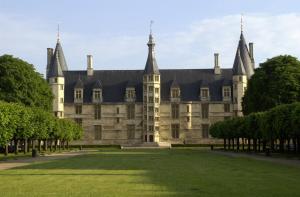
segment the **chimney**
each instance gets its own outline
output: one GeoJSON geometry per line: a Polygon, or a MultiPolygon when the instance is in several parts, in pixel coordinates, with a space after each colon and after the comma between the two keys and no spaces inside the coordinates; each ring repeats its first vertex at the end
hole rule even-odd
{"type": "Polygon", "coordinates": [[[88,76],[92,76],[93,74],[93,56],[91,55],[87,55],[87,74],[88,76]]]}
{"type": "Polygon", "coordinates": [[[251,41],[249,44],[249,51],[251,59],[251,60],[254,59],[253,52],[253,44],[251,41]]]}
{"type": "Polygon", "coordinates": [[[219,54],[218,53],[214,53],[214,73],[217,74],[221,74],[221,72],[219,64],[219,54]]]}
{"type": "Polygon", "coordinates": [[[53,48],[47,48],[47,65],[46,72],[46,76],[48,79],[48,74],[50,69],[52,57],[53,57],[53,48]]]}

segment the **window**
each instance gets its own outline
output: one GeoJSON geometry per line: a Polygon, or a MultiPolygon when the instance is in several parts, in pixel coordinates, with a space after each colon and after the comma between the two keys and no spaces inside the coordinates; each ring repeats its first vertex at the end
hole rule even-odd
{"type": "Polygon", "coordinates": [[[178,98],[180,96],[180,92],[179,89],[175,88],[177,89],[173,88],[171,92],[171,97],[174,98],[178,98]]]}
{"type": "Polygon", "coordinates": [[[75,118],[74,120],[81,128],[82,126],[82,119],[80,118],[75,118]]]}
{"type": "Polygon", "coordinates": [[[161,119],[159,117],[155,117],[155,121],[159,121],[161,119]]]}
{"type": "Polygon", "coordinates": [[[149,121],[152,122],[153,122],[153,118],[154,120],[153,116],[149,116],[149,121]]]}
{"type": "Polygon", "coordinates": [[[116,108],[116,113],[119,114],[120,110],[119,111],[119,107],[116,108]]]}
{"type": "Polygon", "coordinates": [[[179,138],[179,124],[172,124],[171,126],[172,138],[177,139],[179,138]]]}
{"type": "Polygon", "coordinates": [[[144,81],[148,80],[147,79],[147,76],[146,75],[143,77],[144,81]]]}
{"type": "Polygon", "coordinates": [[[75,114],[82,114],[82,105],[75,105],[75,114]]]}
{"type": "Polygon", "coordinates": [[[202,138],[208,138],[209,137],[209,133],[208,135],[209,131],[209,125],[207,124],[202,124],[202,138]]]}
{"type": "Polygon", "coordinates": [[[224,104],[224,112],[230,112],[230,104],[224,104]]]}
{"type": "Polygon", "coordinates": [[[54,115],[57,117],[62,117],[62,112],[58,111],[56,111],[55,113],[54,111],[54,115]]]}
{"type": "Polygon", "coordinates": [[[150,96],[149,99],[148,103],[149,101],[149,103],[153,103],[153,97],[150,96]]]}
{"type": "Polygon", "coordinates": [[[207,119],[209,115],[209,105],[207,102],[206,104],[202,104],[201,106],[202,110],[202,117],[203,119],[207,119]]]}
{"type": "Polygon", "coordinates": [[[94,90],[94,99],[99,100],[100,100],[101,96],[101,91],[99,90],[94,90]]]}
{"type": "Polygon", "coordinates": [[[147,90],[147,85],[143,85],[144,92],[145,91],[147,90]]]}
{"type": "Polygon", "coordinates": [[[82,90],[76,90],[75,93],[75,98],[78,99],[82,99],[82,90]]]}
{"type": "Polygon", "coordinates": [[[230,97],[230,88],[228,87],[224,87],[223,90],[223,97],[227,98],[230,97]]]}
{"type": "Polygon", "coordinates": [[[127,125],[127,138],[130,139],[134,139],[135,137],[135,125],[127,125]]]}
{"type": "Polygon", "coordinates": [[[159,98],[156,97],[155,99],[155,103],[159,103],[159,98]]]}
{"type": "Polygon", "coordinates": [[[60,98],[60,103],[64,103],[64,98],[60,98]]]}
{"type": "Polygon", "coordinates": [[[99,105],[95,105],[94,108],[94,118],[97,119],[101,119],[101,106],[99,105]]]}
{"type": "Polygon", "coordinates": [[[148,109],[149,112],[153,112],[153,106],[149,106],[148,109]]]}
{"type": "Polygon", "coordinates": [[[149,131],[152,132],[153,132],[154,128],[154,126],[150,125],[149,127],[149,131]]]}
{"type": "Polygon", "coordinates": [[[144,120],[147,120],[147,115],[144,115],[144,120]]]}
{"type": "Polygon", "coordinates": [[[187,120],[187,122],[190,122],[190,117],[188,115],[187,120]]]}
{"type": "Polygon", "coordinates": [[[149,86],[148,88],[149,92],[153,92],[153,86],[149,86]]]}
{"type": "Polygon", "coordinates": [[[57,83],[58,82],[57,78],[54,78],[54,82],[57,83]]]}
{"type": "Polygon", "coordinates": [[[190,106],[188,104],[186,107],[187,112],[189,113],[190,111],[190,106]]]}
{"type": "Polygon", "coordinates": [[[159,126],[156,126],[155,129],[155,131],[159,131],[159,126]]]}
{"type": "Polygon", "coordinates": [[[239,81],[242,81],[242,76],[239,76],[239,81]]]}
{"type": "Polygon", "coordinates": [[[155,93],[159,94],[157,93],[159,93],[159,88],[155,88],[155,93]]]}
{"type": "Polygon", "coordinates": [[[147,96],[144,96],[144,102],[147,102],[147,96]]]}
{"type": "Polygon", "coordinates": [[[135,117],[135,105],[133,104],[129,104],[131,105],[127,105],[127,119],[134,119],[135,117]]]}
{"type": "Polygon", "coordinates": [[[234,88],[236,91],[237,87],[237,84],[234,84],[234,88]]]}
{"type": "Polygon", "coordinates": [[[238,103],[237,97],[234,98],[234,103],[238,103]]]}
{"type": "Polygon", "coordinates": [[[60,85],[60,90],[64,90],[64,85],[60,85]]]}
{"type": "Polygon", "coordinates": [[[208,98],[209,96],[209,91],[206,87],[205,89],[201,89],[201,97],[204,98],[208,98]]]}
{"type": "Polygon", "coordinates": [[[127,98],[131,99],[135,98],[135,90],[127,90],[127,98]]]}
{"type": "Polygon", "coordinates": [[[171,105],[172,117],[174,119],[178,119],[179,117],[179,104],[173,104],[171,105]]]}
{"type": "Polygon", "coordinates": [[[149,75],[149,78],[148,78],[150,82],[153,81],[153,75],[149,75]]]}
{"type": "Polygon", "coordinates": [[[159,113],[157,112],[159,112],[159,108],[156,107],[155,110],[155,112],[159,113]]]}
{"type": "Polygon", "coordinates": [[[95,137],[94,135],[95,139],[96,140],[101,140],[102,138],[102,126],[100,125],[94,125],[94,131],[95,137]]]}
{"type": "Polygon", "coordinates": [[[155,79],[156,82],[159,81],[159,76],[157,75],[156,74],[155,79]]]}
{"type": "Polygon", "coordinates": [[[120,123],[120,118],[117,118],[116,121],[118,123],[120,123]]]}

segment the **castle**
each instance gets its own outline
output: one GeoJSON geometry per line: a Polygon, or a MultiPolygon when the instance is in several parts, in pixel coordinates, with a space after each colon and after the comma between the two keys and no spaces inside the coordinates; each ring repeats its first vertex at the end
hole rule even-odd
{"type": "Polygon", "coordinates": [[[54,95],[53,106],[53,113],[60,118],[73,119],[83,127],[84,132],[83,139],[73,143],[78,144],[119,144],[123,145],[152,144],[162,145],[170,143],[201,144],[215,143],[217,141],[209,136],[209,127],[212,123],[236,116],[242,116],[242,108],[241,104],[247,83],[254,71],[253,43],[249,43],[249,50],[246,43],[242,29],[232,69],[220,68],[218,53],[214,54],[214,67],[205,69],[159,69],[154,52],[155,42],[151,32],[149,36],[148,47],[148,55],[144,70],[94,70],[92,55],[87,55],[87,70],[69,70],[66,61],[59,38],[54,51],[51,47],[47,49],[47,79],[54,95]]]}

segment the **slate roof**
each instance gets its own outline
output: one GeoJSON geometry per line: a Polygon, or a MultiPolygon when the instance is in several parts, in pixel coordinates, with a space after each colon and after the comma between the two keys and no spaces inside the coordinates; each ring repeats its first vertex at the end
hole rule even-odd
{"type": "MultiPolygon", "coordinates": [[[[142,102],[143,96],[143,70],[95,70],[93,76],[88,77],[86,71],[64,71],[65,83],[65,103],[74,103],[74,89],[78,81],[79,75],[83,85],[83,90],[84,92],[83,103],[92,103],[92,92],[94,85],[97,80],[101,81],[102,89],[103,102],[124,102],[125,98],[124,95],[129,82],[131,87],[135,87],[136,93],[136,102],[142,102]]],[[[208,87],[210,92],[210,97],[211,101],[222,101],[222,86],[232,86],[232,69],[221,69],[221,75],[214,75],[214,69],[160,69],[161,83],[161,101],[170,101],[170,88],[176,75],[176,80],[180,88],[182,101],[199,101],[199,93],[201,87],[208,87]]]]}
{"type": "Polygon", "coordinates": [[[234,73],[235,75],[240,74],[235,72],[240,71],[242,70],[238,68],[239,66],[243,65],[244,69],[248,79],[250,79],[253,74],[254,74],[253,63],[252,63],[249,51],[244,37],[243,32],[241,32],[239,43],[238,45],[234,63],[233,67],[234,73]],[[240,60],[241,58],[241,62],[240,60]]]}
{"type": "Polygon", "coordinates": [[[64,55],[61,45],[59,40],[58,40],[56,45],[54,53],[51,59],[51,62],[49,68],[48,78],[53,77],[61,77],[63,76],[63,72],[61,71],[67,71],[68,69],[64,55]]]}
{"type": "Polygon", "coordinates": [[[233,74],[236,75],[246,75],[246,72],[244,67],[243,62],[240,55],[240,51],[238,50],[237,50],[234,62],[233,70],[233,74]]]}
{"type": "Polygon", "coordinates": [[[144,74],[159,74],[159,71],[155,56],[154,51],[154,47],[155,45],[152,34],[149,35],[149,40],[147,44],[148,46],[148,55],[147,60],[144,71],[144,74]]]}

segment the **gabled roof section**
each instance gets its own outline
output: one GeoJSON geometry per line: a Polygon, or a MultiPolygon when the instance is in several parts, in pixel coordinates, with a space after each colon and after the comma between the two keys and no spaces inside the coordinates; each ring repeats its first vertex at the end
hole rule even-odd
{"type": "Polygon", "coordinates": [[[144,74],[160,74],[156,60],[154,52],[154,47],[155,45],[152,34],[149,35],[149,40],[147,44],[148,46],[148,55],[146,65],[144,70],[144,74]]]}
{"type": "Polygon", "coordinates": [[[233,68],[234,72],[233,72],[235,75],[238,70],[240,75],[242,73],[246,74],[248,79],[252,76],[254,72],[253,67],[253,63],[252,63],[250,54],[242,31],[241,32],[240,38],[238,46],[234,63],[233,68]],[[244,69],[244,72],[242,72],[242,70],[241,65],[244,69]]]}
{"type": "Polygon", "coordinates": [[[135,88],[135,84],[136,85],[134,81],[130,80],[129,80],[126,85],[126,88],[135,88]]]}
{"type": "Polygon", "coordinates": [[[84,85],[81,79],[79,77],[74,87],[76,89],[83,89],[84,87],[84,85]]]}
{"type": "Polygon", "coordinates": [[[242,59],[240,55],[240,51],[238,50],[237,50],[234,62],[233,69],[233,75],[246,75],[246,73],[242,59]]]}
{"type": "Polygon", "coordinates": [[[49,70],[48,76],[49,78],[54,77],[61,77],[65,76],[63,74],[59,60],[58,53],[54,53],[53,57],[52,58],[49,70]]]}
{"type": "Polygon", "coordinates": [[[172,82],[171,87],[172,88],[179,88],[180,87],[176,79],[176,76],[172,82]]]}
{"type": "Polygon", "coordinates": [[[62,71],[67,71],[68,69],[64,54],[62,48],[60,41],[58,40],[56,45],[54,55],[57,54],[59,62],[61,66],[62,71]]]}
{"type": "Polygon", "coordinates": [[[102,84],[100,80],[98,80],[94,83],[93,88],[94,89],[102,89],[102,84]]]}

